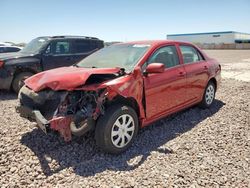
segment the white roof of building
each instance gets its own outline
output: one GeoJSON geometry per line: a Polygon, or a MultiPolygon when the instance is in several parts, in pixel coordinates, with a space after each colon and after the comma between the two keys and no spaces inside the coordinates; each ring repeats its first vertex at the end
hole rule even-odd
{"type": "Polygon", "coordinates": [[[12,46],[12,44],[11,43],[1,42],[0,41],[0,46],[12,46]]]}
{"type": "Polygon", "coordinates": [[[182,36],[197,35],[204,35],[219,34],[243,34],[250,35],[250,33],[246,33],[233,31],[224,31],[220,32],[211,32],[197,33],[192,33],[178,34],[169,34],[166,36],[182,36]]]}

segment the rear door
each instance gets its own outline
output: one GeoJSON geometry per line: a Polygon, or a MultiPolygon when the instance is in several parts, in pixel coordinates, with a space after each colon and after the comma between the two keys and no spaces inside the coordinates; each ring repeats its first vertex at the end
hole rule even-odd
{"type": "Polygon", "coordinates": [[[153,53],[149,59],[147,64],[154,63],[163,63],[166,67],[164,72],[162,73],[149,74],[144,77],[145,94],[146,102],[146,112],[147,118],[156,118],[161,115],[173,111],[180,106],[184,104],[186,100],[185,95],[186,97],[186,78],[185,71],[183,67],[180,63],[179,59],[175,45],[165,46],[160,48],[153,53]]]}
{"type": "Polygon", "coordinates": [[[205,59],[199,51],[199,50],[194,47],[190,45],[183,44],[180,44],[179,47],[180,50],[182,55],[185,71],[187,75],[187,98],[190,103],[200,100],[203,94],[207,81],[209,77],[208,69],[208,65],[205,59]]]}
{"type": "Polygon", "coordinates": [[[44,70],[47,70],[59,67],[68,66],[70,66],[74,64],[78,59],[74,57],[74,56],[72,48],[72,41],[70,40],[55,40],[50,43],[45,51],[42,56],[42,63],[44,70]]]}

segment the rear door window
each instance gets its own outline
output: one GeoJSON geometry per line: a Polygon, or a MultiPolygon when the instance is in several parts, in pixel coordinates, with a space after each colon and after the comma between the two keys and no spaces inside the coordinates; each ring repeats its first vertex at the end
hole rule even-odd
{"type": "Polygon", "coordinates": [[[87,53],[92,51],[98,48],[96,41],[86,40],[75,40],[74,45],[74,50],[75,48],[74,52],[77,53],[87,53]]]}
{"type": "Polygon", "coordinates": [[[186,45],[180,45],[180,49],[183,57],[184,64],[192,63],[202,61],[205,59],[202,56],[194,47],[186,45]]]}

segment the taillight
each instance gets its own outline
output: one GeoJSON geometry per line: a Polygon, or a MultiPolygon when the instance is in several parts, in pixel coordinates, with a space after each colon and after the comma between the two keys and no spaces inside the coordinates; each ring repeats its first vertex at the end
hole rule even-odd
{"type": "Polygon", "coordinates": [[[0,60],[0,69],[4,64],[4,62],[0,60]]]}

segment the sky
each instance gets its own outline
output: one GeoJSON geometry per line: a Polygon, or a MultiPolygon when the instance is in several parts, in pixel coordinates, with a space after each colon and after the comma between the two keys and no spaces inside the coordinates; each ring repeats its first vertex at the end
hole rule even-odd
{"type": "Polygon", "coordinates": [[[250,0],[39,0],[0,0],[0,42],[11,41],[16,43],[23,42],[27,42],[39,36],[68,35],[95,36],[105,41],[125,41],[153,39],[166,39],[167,34],[191,33],[202,32],[229,31],[234,31],[250,33],[250,0]]]}

